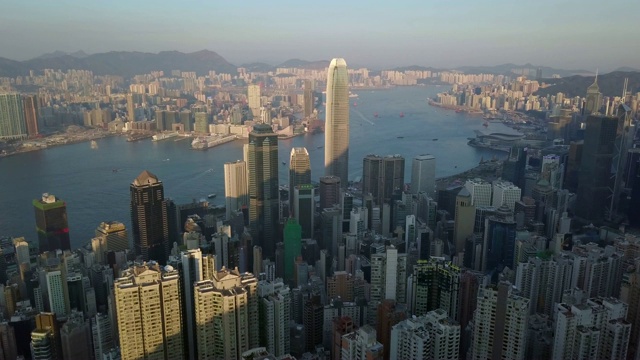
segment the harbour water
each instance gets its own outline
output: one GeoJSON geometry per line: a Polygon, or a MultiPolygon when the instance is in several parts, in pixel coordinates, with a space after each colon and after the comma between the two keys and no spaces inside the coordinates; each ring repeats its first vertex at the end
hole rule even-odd
{"type": "MultiPolygon", "coordinates": [[[[66,201],[72,247],[81,246],[93,237],[96,226],[102,221],[120,220],[130,228],[129,185],[142,170],[146,169],[157,175],[164,185],[166,197],[170,197],[180,204],[203,198],[212,193],[219,194],[209,202],[224,204],[224,186],[223,163],[242,158],[242,139],[204,151],[191,151],[189,141],[168,140],[156,142],[147,139],[137,142],[127,142],[125,137],[110,137],[97,140],[97,148],[93,149],[89,143],[81,143],[21,154],[0,159],[0,236],[24,236],[29,241],[36,241],[34,211],[31,202],[46,191],[66,201]]],[[[436,157],[438,177],[454,175],[477,165],[481,158],[504,157],[504,153],[467,146],[467,138],[475,136],[474,130],[497,132],[511,130],[499,123],[491,123],[489,129],[484,129],[482,119],[427,105],[427,98],[446,89],[442,87],[429,86],[425,87],[400,87],[391,89],[354,91],[360,97],[351,99],[349,171],[351,180],[362,176],[362,158],[368,154],[388,155],[399,154],[406,158],[405,182],[410,182],[411,158],[420,154],[432,154],[436,157]]],[[[307,135],[279,141],[280,184],[287,184],[289,155],[292,147],[306,147],[310,154],[313,180],[317,180],[324,173],[324,134],[307,135]]]]}

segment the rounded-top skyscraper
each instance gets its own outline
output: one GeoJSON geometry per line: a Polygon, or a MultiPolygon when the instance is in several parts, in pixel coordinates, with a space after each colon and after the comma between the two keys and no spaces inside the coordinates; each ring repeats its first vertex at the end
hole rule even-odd
{"type": "Polygon", "coordinates": [[[341,58],[336,58],[331,61],[328,71],[326,94],[325,148],[325,176],[339,176],[343,188],[347,187],[348,179],[349,126],[349,95],[347,66],[345,60],[341,58]]]}

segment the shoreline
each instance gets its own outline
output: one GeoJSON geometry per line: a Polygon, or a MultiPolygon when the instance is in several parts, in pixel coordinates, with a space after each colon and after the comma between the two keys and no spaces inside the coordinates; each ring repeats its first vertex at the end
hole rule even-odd
{"type": "MultiPolygon", "coordinates": [[[[76,144],[116,136],[121,136],[121,134],[105,131],[97,135],[95,135],[85,138],[75,139],[71,139],[63,142],[46,143],[46,139],[53,136],[57,136],[60,134],[53,135],[39,139],[45,141],[45,146],[34,146],[26,147],[22,144],[20,149],[15,151],[4,153],[0,153],[0,159],[7,157],[14,156],[26,153],[41,151],[57,147],[76,144]]],[[[29,142],[34,140],[26,140],[29,142]]]]}

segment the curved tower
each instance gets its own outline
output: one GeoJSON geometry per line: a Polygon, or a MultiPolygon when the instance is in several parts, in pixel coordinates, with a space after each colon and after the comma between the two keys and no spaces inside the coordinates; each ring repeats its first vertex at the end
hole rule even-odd
{"type": "Polygon", "coordinates": [[[349,101],[348,74],[345,60],[341,58],[336,58],[331,61],[328,72],[326,94],[325,149],[325,176],[338,176],[341,180],[342,188],[346,188],[348,181],[348,163],[349,141],[349,101]]]}

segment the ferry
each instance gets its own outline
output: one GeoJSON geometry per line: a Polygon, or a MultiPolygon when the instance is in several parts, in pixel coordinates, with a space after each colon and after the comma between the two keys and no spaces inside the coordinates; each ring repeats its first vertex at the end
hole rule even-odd
{"type": "Polygon", "coordinates": [[[195,150],[204,150],[233,141],[238,137],[234,135],[222,137],[218,136],[213,136],[202,138],[198,138],[192,141],[191,148],[195,150]]]}
{"type": "Polygon", "coordinates": [[[98,145],[96,141],[95,140],[91,140],[91,149],[98,149],[98,145]]]}
{"type": "Polygon", "coordinates": [[[357,94],[349,92],[349,98],[357,98],[360,96],[357,94]]]}
{"type": "Polygon", "coordinates": [[[168,133],[163,133],[157,134],[152,136],[152,141],[156,142],[168,139],[175,137],[179,135],[177,132],[172,132],[168,133]]]}
{"type": "Polygon", "coordinates": [[[214,198],[218,195],[215,193],[211,193],[210,195],[209,193],[207,197],[210,198],[214,198]]]}

